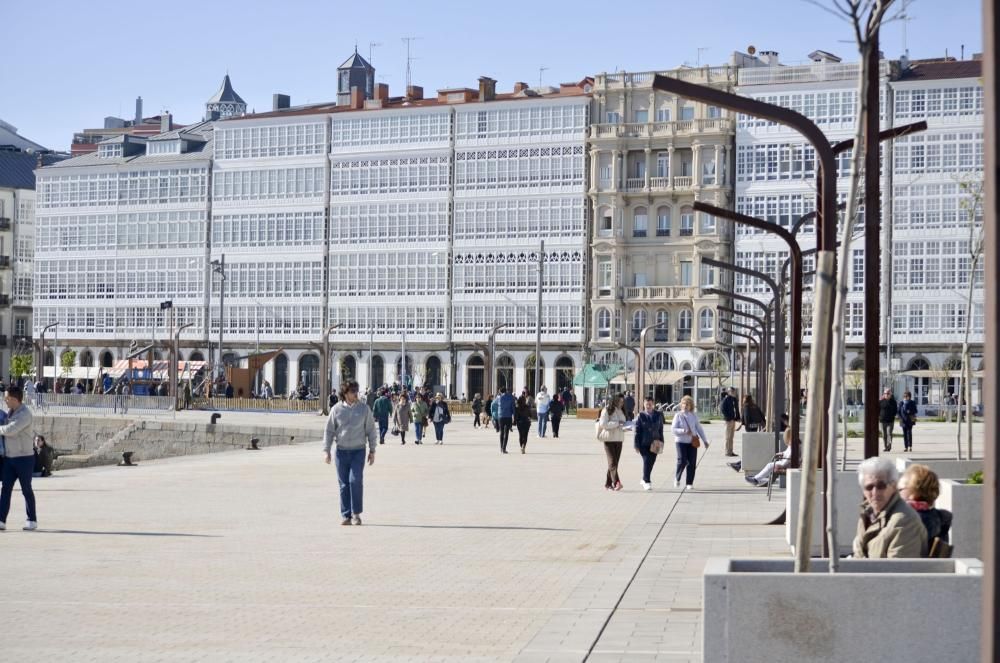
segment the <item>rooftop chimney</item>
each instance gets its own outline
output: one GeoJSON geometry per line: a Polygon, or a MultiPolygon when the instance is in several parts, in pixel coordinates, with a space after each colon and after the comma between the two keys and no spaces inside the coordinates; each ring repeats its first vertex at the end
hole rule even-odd
{"type": "Polygon", "coordinates": [[[276,111],[278,110],[290,108],[290,96],[285,94],[276,93],[272,95],[272,110],[276,111]]]}
{"type": "Polygon", "coordinates": [[[779,62],[779,53],[776,51],[761,51],[759,56],[762,61],[769,66],[778,66],[779,62]]]}
{"type": "Polygon", "coordinates": [[[406,86],[406,98],[409,100],[421,100],[424,98],[423,89],[421,86],[411,85],[406,86]]]}
{"type": "Polygon", "coordinates": [[[529,88],[528,84],[524,82],[515,82],[513,90],[514,94],[519,93],[529,88]]]}
{"type": "Polygon", "coordinates": [[[382,83],[378,83],[375,87],[374,95],[374,99],[379,101],[384,102],[388,101],[389,95],[389,88],[388,84],[382,83]]]}
{"type": "Polygon", "coordinates": [[[160,116],[160,133],[165,133],[171,130],[172,124],[172,117],[169,111],[163,111],[160,116]]]}
{"type": "Polygon", "coordinates": [[[365,99],[364,92],[359,86],[351,86],[350,101],[349,107],[356,110],[363,108],[365,99]]]}
{"type": "Polygon", "coordinates": [[[142,122],[142,112],[143,106],[142,97],[138,96],[135,103],[135,112],[134,125],[139,126],[142,122]]]}
{"type": "Polygon", "coordinates": [[[479,101],[483,102],[495,100],[495,96],[496,80],[485,76],[483,76],[478,79],[479,85],[479,101]]]}

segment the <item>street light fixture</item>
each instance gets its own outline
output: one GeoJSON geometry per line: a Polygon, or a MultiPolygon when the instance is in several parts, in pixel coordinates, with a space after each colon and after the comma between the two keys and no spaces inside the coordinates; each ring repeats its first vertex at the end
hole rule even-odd
{"type": "Polygon", "coordinates": [[[485,390],[487,394],[494,394],[494,387],[493,383],[495,375],[495,338],[497,331],[503,328],[512,326],[510,323],[495,323],[492,328],[488,336],[488,342],[487,347],[488,351],[487,368],[488,372],[485,380],[486,386],[485,390]]]}
{"type": "Polygon", "coordinates": [[[220,282],[219,305],[220,306],[219,317],[218,350],[218,360],[219,374],[224,377],[225,373],[225,369],[223,363],[223,338],[224,316],[224,300],[225,284],[227,279],[225,271],[225,255],[221,254],[220,260],[215,260],[211,261],[212,272],[220,275],[220,282]]]}
{"type": "Polygon", "coordinates": [[[329,336],[332,330],[342,327],[344,323],[336,323],[324,329],[322,337],[322,350],[321,371],[322,377],[320,391],[320,398],[322,402],[321,409],[324,415],[329,414],[330,373],[329,359],[330,357],[330,345],[329,336]]]}
{"type": "Polygon", "coordinates": [[[178,377],[179,339],[181,331],[187,328],[194,326],[194,323],[187,323],[177,328],[173,334],[172,356],[168,374],[170,382],[170,394],[174,396],[174,409],[178,411],[178,398],[179,394],[177,389],[178,377]]]}

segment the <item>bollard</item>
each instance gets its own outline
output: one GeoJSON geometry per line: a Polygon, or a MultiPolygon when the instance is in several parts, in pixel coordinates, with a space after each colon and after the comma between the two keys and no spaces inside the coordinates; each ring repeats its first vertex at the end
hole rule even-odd
{"type": "Polygon", "coordinates": [[[211,415],[210,425],[214,425],[216,424],[218,419],[222,416],[221,413],[216,412],[211,415]]]}

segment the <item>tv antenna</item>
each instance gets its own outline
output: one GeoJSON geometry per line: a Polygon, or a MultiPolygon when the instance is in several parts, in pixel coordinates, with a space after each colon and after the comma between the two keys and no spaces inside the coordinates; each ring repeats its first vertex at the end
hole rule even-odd
{"type": "Polygon", "coordinates": [[[701,66],[701,55],[703,51],[710,50],[710,47],[696,47],[696,66],[701,66]]]}
{"type": "Polygon", "coordinates": [[[406,86],[408,89],[411,85],[411,63],[414,58],[411,55],[411,42],[420,39],[420,37],[404,37],[400,39],[406,43],[407,54],[406,59],[406,73],[405,77],[406,81],[406,86]]]}
{"type": "Polygon", "coordinates": [[[549,69],[548,67],[542,66],[540,67],[539,68],[539,82],[538,84],[539,90],[542,86],[543,76],[543,73],[549,69]]]}
{"type": "Polygon", "coordinates": [[[373,53],[374,49],[383,45],[382,43],[373,42],[369,42],[369,64],[373,64],[373,53]]]}

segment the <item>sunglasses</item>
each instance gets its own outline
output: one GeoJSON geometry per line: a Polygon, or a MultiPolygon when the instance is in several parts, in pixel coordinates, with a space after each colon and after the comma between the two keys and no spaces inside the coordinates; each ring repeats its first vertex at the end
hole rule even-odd
{"type": "Polygon", "coordinates": [[[885,490],[888,486],[887,482],[881,481],[873,483],[864,485],[863,488],[865,492],[870,492],[876,489],[880,491],[885,490]]]}

